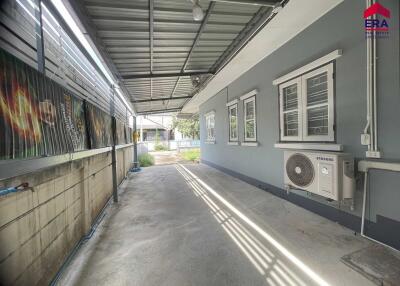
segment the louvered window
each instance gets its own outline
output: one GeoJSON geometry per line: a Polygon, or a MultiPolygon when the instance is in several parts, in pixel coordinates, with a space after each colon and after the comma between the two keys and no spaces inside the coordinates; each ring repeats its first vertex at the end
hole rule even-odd
{"type": "Polygon", "coordinates": [[[244,100],[244,129],[245,133],[244,136],[245,142],[252,142],[257,141],[256,134],[256,98],[257,97],[253,96],[244,100]]]}
{"type": "Polygon", "coordinates": [[[215,111],[214,113],[213,111],[206,114],[205,113],[206,125],[207,135],[206,142],[211,143],[215,142],[215,111]]]}
{"type": "Polygon", "coordinates": [[[281,141],[334,141],[333,87],[333,64],[329,64],[320,68],[301,76],[280,85],[279,89],[280,93],[281,131],[281,141]]]}
{"type": "Polygon", "coordinates": [[[294,79],[280,86],[280,90],[281,98],[280,96],[281,116],[282,116],[281,121],[282,138],[286,140],[301,140],[301,96],[301,84],[300,79],[294,79]]]}
{"type": "Polygon", "coordinates": [[[238,140],[238,133],[237,116],[238,104],[236,103],[234,104],[233,104],[228,107],[229,117],[229,141],[232,142],[237,142],[238,140]]]}

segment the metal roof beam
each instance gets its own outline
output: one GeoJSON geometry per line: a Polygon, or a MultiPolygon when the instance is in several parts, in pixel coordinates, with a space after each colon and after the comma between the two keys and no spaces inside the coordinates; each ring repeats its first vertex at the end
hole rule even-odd
{"type": "MultiPolygon", "coordinates": [[[[274,3],[273,8],[261,7],[257,13],[240,33],[233,41],[229,47],[225,51],[211,68],[214,74],[214,75],[223,69],[258,32],[268,24],[279,11],[280,9],[284,7],[289,0],[280,0],[275,2],[274,3]]],[[[192,94],[192,96],[196,95],[199,92],[215,77],[211,76],[198,87],[192,94]]],[[[226,1],[224,0],[216,0],[219,1],[226,1]]],[[[232,0],[232,1],[239,2],[239,1],[232,0]]]]}
{"type": "MultiPolygon", "coordinates": [[[[213,9],[215,5],[215,1],[211,1],[209,4],[206,14],[197,33],[196,37],[188,54],[182,67],[181,72],[182,73],[184,73],[190,58],[193,53],[194,48],[195,48],[198,43],[207,23],[213,9]]],[[[170,98],[173,98],[175,92],[179,84],[181,77],[179,76],[175,83],[174,87],[171,93],[170,98]]],[[[168,107],[168,102],[167,105],[168,107]]]]}
{"type": "Polygon", "coordinates": [[[160,98],[156,98],[141,100],[134,100],[130,102],[134,103],[141,103],[150,102],[159,101],[170,100],[174,100],[187,99],[192,97],[190,96],[183,96],[179,97],[174,97],[172,98],[168,97],[160,98]]]}
{"type": "Polygon", "coordinates": [[[153,110],[138,112],[138,115],[142,115],[155,114],[166,113],[173,112],[177,112],[183,109],[182,108],[182,107],[179,108],[167,109],[153,110]]]}
{"type": "MultiPolygon", "coordinates": [[[[154,0],[149,0],[149,41],[150,61],[150,74],[154,73],[153,72],[153,58],[154,38],[154,0]]],[[[151,77],[150,79],[150,98],[154,97],[153,96],[153,82],[151,77]]]]}
{"type": "MultiPolygon", "coordinates": [[[[96,1],[92,2],[85,1],[85,4],[89,11],[95,9],[100,9],[108,11],[112,11],[117,9],[144,15],[148,11],[148,7],[140,4],[133,3],[133,1],[125,3],[114,3],[114,1],[109,1],[109,3],[105,3],[96,1]]],[[[187,14],[187,9],[180,7],[173,6],[175,7],[157,7],[157,12],[162,12],[177,15],[187,14]]],[[[250,15],[253,13],[248,12],[236,11],[233,13],[236,15],[250,15]]],[[[221,15],[231,15],[233,14],[223,11],[217,11],[216,14],[221,15]]],[[[255,2],[253,1],[235,1],[233,0],[232,3],[242,2],[246,2],[246,4],[251,4],[249,2],[255,2]]],[[[265,1],[259,0],[259,2],[275,2],[273,1],[265,1]]],[[[217,2],[223,2],[222,0],[216,1],[217,2]]],[[[232,2],[227,0],[224,2],[232,2]]]]}
{"type": "Polygon", "coordinates": [[[122,76],[123,80],[141,79],[146,78],[155,78],[180,77],[184,77],[196,75],[209,74],[211,75],[214,74],[208,71],[195,71],[193,72],[184,72],[178,73],[150,74],[146,74],[128,75],[124,75],[122,76]]]}
{"type": "Polygon", "coordinates": [[[45,64],[44,43],[43,31],[42,14],[42,4],[41,6],[42,1],[40,0],[36,0],[35,3],[37,6],[35,10],[35,15],[36,23],[35,27],[36,31],[37,55],[37,59],[38,71],[41,73],[45,74],[45,64]]]}
{"type": "Polygon", "coordinates": [[[178,79],[176,81],[170,96],[171,99],[176,91],[178,85],[180,81],[181,77],[178,77],[178,79]]]}
{"type": "Polygon", "coordinates": [[[154,73],[153,72],[153,57],[154,39],[154,0],[149,0],[149,32],[150,50],[150,74],[154,73]]]}
{"type": "Polygon", "coordinates": [[[264,6],[273,7],[280,1],[262,0],[213,0],[216,2],[223,2],[233,4],[244,4],[249,5],[264,6]]]}
{"type": "Polygon", "coordinates": [[[234,57],[247,42],[263,27],[264,27],[273,11],[273,9],[266,7],[261,7],[258,11],[253,17],[246,25],[236,38],[232,42],[215,62],[210,70],[217,71],[221,70],[223,66],[227,64],[228,61],[234,57]]]}
{"type": "Polygon", "coordinates": [[[187,57],[181,71],[184,72],[191,56],[194,50],[194,49],[198,43],[203,32],[210,16],[213,9],[215,5],[215,1],[211,1],[209,5],[205,16],[197,33],[196,37],[194,41],[187,57]]]}

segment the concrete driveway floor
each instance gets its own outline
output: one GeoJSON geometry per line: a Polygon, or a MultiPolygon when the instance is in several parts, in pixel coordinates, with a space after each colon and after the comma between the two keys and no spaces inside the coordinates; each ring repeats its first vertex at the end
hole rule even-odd
{"type": "Polygon", "coordinates": [[[358,236],[348,229],[210,167],[200,164],[174,164],[144,168],[140,173],[132,173],[120,188],[119,203],[107,208],[107,214],[92,239],[83,245],[59,280],[59,285],[141,285],[150,286],[169,285],[173,286],[188,285],[226,286],[239,285],[285,285],[304,286],[315,285],[366,286],[374,284],[339,261],[342,256],[370,245],[370,242],[358,236]]]}

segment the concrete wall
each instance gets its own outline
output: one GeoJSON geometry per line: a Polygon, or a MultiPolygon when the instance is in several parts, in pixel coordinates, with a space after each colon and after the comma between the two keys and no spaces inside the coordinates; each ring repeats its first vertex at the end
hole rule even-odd
{"type": "MultiPolygon", "coordinates": [[[[279,121],[278,88],[272,85],[273,80],[312,61],[337,49],[343,49],[343,55],[336,60],[335,98],[337,143],[344,145],[344,151],[352,153],[357,159],[365,157],[366,147],[360,144],[360,136],[366,124],[366,44],[362,15],[365,8],[365,1],[352,1],[348,0],[340,4],[283,46],[277,50],[216,95],[200,106],[202,160],[279,188],[283,188],[283,150],[274,148],[274,143],[279,142],[279,121]],[[226,103],[256,88],[260,91],[257,95],[257,127],[258,147],[228,146],[228,113],[226,103]],[[204,114],[211,110],[216,110],[216,145],[205,144],[205,121],[204,114]]],[[[379,2],[391,10],[390,27],[390,34],[388,38],[378,40],[378,101],[379,145],[385,159],[400,159],[400,127],[397,123],[400,109],[399,64],[399,1],[384,0],[379,2]]],[[[386,174],[384,179],[375,179],[379,176],[378,172],[371,177],[371,186],[369,219],[375,222],[378,215],[400,222],[400,205],[399,174],[386,174]]],[[[357,191],[356,211],[352,212],[348,208],[315,196],[308,196],[308,198],[359,216],[361,211],[361,192],[357,191]]],[[[243,102],[239,101],[239,141],[243,142],[243,102]]],[[[296,192],[301,196],[306,196],[304,192],[296,192]]]]}
{"type": "MultiPolygon", "coordinates": [[[[54,276],[72,249],[80,239],[84,235],[89,231],[94,220],[112,194],[111,151],[91,157],[58,166],[54,168],[0,182],[0,187],[15,186],[23,182],[28,182],[34,189],[10,194],[0,198],[0,285],[47,285],[54,276]]],[[[132,162],[132,147],[117,149],[117,166],[118,182],[122,181],[132,162]]]]}

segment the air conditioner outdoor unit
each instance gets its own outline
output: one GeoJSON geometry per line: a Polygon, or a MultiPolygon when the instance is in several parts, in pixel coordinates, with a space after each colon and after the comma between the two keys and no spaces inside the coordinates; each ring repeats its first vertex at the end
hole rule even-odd
{"type": "Polygon", "coordinates": [[[341,201],[345,199],[353,199],[355,189],[354,166],[354,159],[350,154],[330,152],[298,151],[284,151],[284,161],[285,171],[284,182],[286,187],[304,190],[336,201],[341,201]]]}

